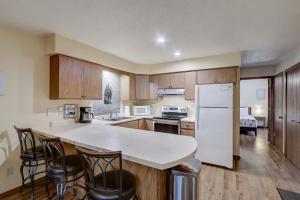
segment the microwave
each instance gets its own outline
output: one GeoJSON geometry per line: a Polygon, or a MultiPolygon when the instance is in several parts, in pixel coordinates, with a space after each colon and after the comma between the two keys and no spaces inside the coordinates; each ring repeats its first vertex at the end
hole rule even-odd
{"type": "Polygon", "coordinates": [[[133,106],[133,115],[138,116],[145,116],[150,115],[151,111],[150,113],[150,106],[133,106]]]}

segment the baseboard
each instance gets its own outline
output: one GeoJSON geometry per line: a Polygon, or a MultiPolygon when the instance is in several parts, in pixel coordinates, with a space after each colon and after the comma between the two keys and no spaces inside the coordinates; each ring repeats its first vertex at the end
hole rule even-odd
{"type": "MultiPolygon", "coordinates": [[[[19,193],[21,190],[22,186],[22,185],[15,188],[12,189],[0,194],[0,199],[1,199],[8,196],[12,195],[16,193],[19,193]]],[[[45,177],[41,177],[35,180],[36,185],[37,184],[39,184],[43,182],[44,180],[45,182],[45,177]]],[[[27,183],[23,186],[26,187],[31,187],[30,183],[27,183]]]]}

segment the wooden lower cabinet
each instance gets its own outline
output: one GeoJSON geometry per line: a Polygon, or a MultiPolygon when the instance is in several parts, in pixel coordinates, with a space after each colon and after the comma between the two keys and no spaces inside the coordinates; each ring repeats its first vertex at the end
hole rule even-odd
{"type": "Polygon", "coordinates": [[[145,130],[153,131],[154,129],[153,124],[153,120],[151,119],[138,119],[140,120],[136,120],[122,123],[114,125],[116,126],[128,128],[132,128],[136,129],[145,130]]]}
{"type": "Polygon", "coordinates": [[[139,129],[139,120],[134,120],[136,121],[131,121],[118,124],[116,126],[122,127],[129,128],[139,129]]]}
{"type": "Polygon", "coordinates": [[[181,122],[181,135],[189,136],[194,137],[195,137],[195,123],[193,122],[181,122]]]}

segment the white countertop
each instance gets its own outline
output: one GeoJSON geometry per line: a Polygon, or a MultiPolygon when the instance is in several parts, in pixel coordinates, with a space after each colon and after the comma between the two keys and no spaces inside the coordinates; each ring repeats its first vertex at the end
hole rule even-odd
{"type": "Polygon", "coordinates": [[[60,137],[65,142],[95,150],[122,151],[123,159],[151,167],[162,170],[170,168],[189,160],[193,157],[197,149],[197,141],[191,137],[143,130],[119,127],[110,125],[144,118],[152,118],[150,117],[141,116],[143,117],[135,117],[131,119],[114,122],[101,120],[94,120],[93,123],[87,124],[75,123],[71,122],[65,123],[57,123],[50,125],[33,127],[33,130],[42,134],[49,136],[60,137]]]}
{"type": "Polygon", "coordinates": [[[181,121],[186,122],[195,122],[195,117],[191,116],[183,118],[182,117],[181,121]]]}

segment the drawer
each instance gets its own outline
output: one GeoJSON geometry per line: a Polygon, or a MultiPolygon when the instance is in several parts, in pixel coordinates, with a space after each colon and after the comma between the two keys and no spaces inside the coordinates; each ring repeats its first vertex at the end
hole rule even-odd
{"type": "Polygon", "coordinates": [[[191,122],[181,122],[181,128],[184,129],[189,129],[194,130],[195,128],[195,123],[191,122]]]}
{"type": "Polygon", "coordinates": [[[194,130],[186,129],[181,129],[181,135],[189,136],[194,137],[195,133],[194,134],[194,130]]]}

